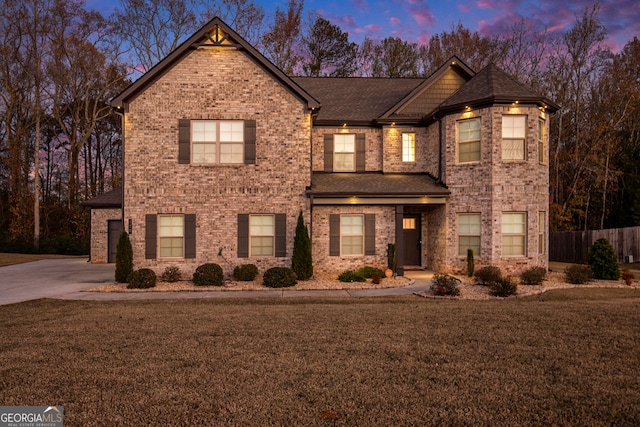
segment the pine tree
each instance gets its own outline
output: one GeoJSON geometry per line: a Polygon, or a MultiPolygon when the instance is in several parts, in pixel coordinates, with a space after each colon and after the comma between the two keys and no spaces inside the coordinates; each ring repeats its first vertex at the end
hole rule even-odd
{"type": "Polygon", "coordinates": [[[292,270],[296,273],[298,280],[308,280],[313,274],[311,246],[307,227],[304,223],[302,211],[300,211],[296,228],[293,251],[292,262],[292,270]]]}
{"type": "Polygon", "coordinates": [[[127,283],[127,278],[133,271],[133,256],[132,247],[127,232],[122,232],[119,238],[116,249],[116,261],[115,280],[120,283],[127,283]]]}

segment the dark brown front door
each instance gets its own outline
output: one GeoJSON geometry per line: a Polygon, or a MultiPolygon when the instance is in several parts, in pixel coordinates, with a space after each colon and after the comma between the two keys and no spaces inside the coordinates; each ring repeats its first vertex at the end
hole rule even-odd
{"type": "Polygon", "coordinates": [[[420,215],[405,215],[403,219],[404,247],[404,266],[421,266],[421,219],[420,215]]]}
{"type": "Polygon", "coordinates": [[[117,245],[119,237],[122,232],[122,221],[118,220],[108,220],[108,263],[116,263],[116,253],[117,245]]]}

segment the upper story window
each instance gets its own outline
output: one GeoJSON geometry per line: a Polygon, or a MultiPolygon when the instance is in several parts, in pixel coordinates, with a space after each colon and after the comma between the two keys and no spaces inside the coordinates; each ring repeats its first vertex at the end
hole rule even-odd
{"type": "Polygon", "coordinates": [[[502,160],[526,160],[526,145],[525,141],[526,135],[526,116],[514,115],[503,115],[502,120],[502,160]]]}
{"type": "Polygon", "coordinates": [[[351,172],[355,171],[355,153],[356,149],[355,144],[355,134],[334,134],[334,149],[333,153],[334,159],[333,158],[334,171],[339,172],[351,172]]]}
{"type": "Polygon", "coordinates": [[[236,121],[192,120],[191,125],[192,159],[192,163],[204,164],[217,163],[232,163],[239,164],[244,163],[244,121],[236,121]]]}
{"type": "Polygon", "coordinates": [[[542,119],[538,119],[538,159],[540,163],[546,163],[547,139],[547,133],[546,122],[542,119]]]}
{"type": "Polygon", "coordinates": [[[402,162],[415,162],[415,133],[402,133],[402,162]]]}
{"type": "Polygon", "coordinates": [[[481,133],[480,120],[479,118],[457,121],[458,129],[458,163],[476,162],[481,160],[481,133]]]}

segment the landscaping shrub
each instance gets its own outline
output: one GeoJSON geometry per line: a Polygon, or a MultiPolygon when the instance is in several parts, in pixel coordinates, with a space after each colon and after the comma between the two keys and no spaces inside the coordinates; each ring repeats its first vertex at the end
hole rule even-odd
{"type": "Polygon", "coordinates": [[[307,280],[313,276],[312,253],[311,248],[311,244],[306,225],[304,223],[302,211],[300,211],[296,228],[292,258],[292,269],[299,280],[307,280]]]}
{"type": "Polygon", "coordinates": [[[133,255],[131,243],[127,232],[121,232],[116,249],[116,259],[115,280],[120,283],[126,283],[128,277],[133,271],[133,255]]]}
{"type": "Polygon", "coordinates": [[[170,267],[166,267],[163,273],[160,278],[161,281],[168,282],[175,282],[181,280],[182,275],[180,270],[179,267],[175,266],[168,266],[170,267]]]}
{"type": "Polygon", "coordinates": [[[197,267],[197,268],[193,275],[193,281],[195,285],[200,286],[222,286],[223,282],[223,273],[222,269],[218,264],[212,263],[207,263],[197,267]]]}
{"type": "Polygon", "coordinates": [[[502,274],[500,268],[495,266],[487,266],[482,268],[474,273],[474,279],[476,284],[488,286],[502,278],[502,274]]]}
{"type": "Polygon", "coordinates": [[[381,277],[385,276],[384,275],[384,271],[380,269],[373,267],[369,266],[365,266],[357,270],[356,273],[360,274],[361,275],[366,279],[370,278],[374,275],[378,275],[381,277]]]}
{"type": "Polygon", "coordinates": [[[142,289],[151,288],[156,286],[156,275],[154,271],[150,269],[146,268],[142,268],[131,273],[128,278],[128,283],[127,288],[132,289],[142,289]]]}
{"type": "Polygon", "coordinates": [[[388,269],[393,270],[391,271],[395,274],[396,272],[397,262],[396,245],[392,243],[389,243],[387,249],[387,253],[388,269]]]}
{"type": "Polygon", "coordinates": [[[474,259],[474,254],[472,249],[468,249],[467,252],[467,271],[468,277],[473,277],[475,268],[474,259]]]}
{"type": "Polygon", "coordinates": [[[241,281],[253,281],[258,274],[258,269],[256,265],[252,264],[244,264],[235,267],[233,271],[233,276],[234,280],[241,281]]]}
{"type": "Polygon", "coordinates": [[[506,277],[501,277],[494,281],[490,285],[490,294],[494,296],[501,297],[507,297],[516,294],[517,290],[517,283],[510,278],[506,277]]]}
{"type": "Polygon", "coordinates": [[[292,269],[285,267],[274,267],[269,269],[264,273],[263,278],[263,285],[272,288],[278,288],[294,286],[297,282],[295,273],[292,269]]]}
{"type": "Polygon", "coordinates": [[[441,296],[456,296],[460,294],[460,291],[458,287],[460,280],[453,276],[445,274],[435,274],[432,280],[430,288],[434,295],[441,296]]]}
{"type": "Polygon", "coordinates": [[[622,273],[622,277],[627,285],[631,286],[633,283],[635,279],[635,277],[633,273],[629,270],[624,270],[622,273]]]}
{"type": "Polygon", "coordinates": [[[583,284],[589,281],[593,278],[593,274],[591,268],[587,265],[576,265],[578,264],[569,266],[565,270],[565,282],[572,284],[583,284]]]}
{"type": "Polygon", "coordinates": [[[607,239],[603,238],[599,238],[592,246],[588,255],[588,261],[595,279],[616,280],[620,279],[620,272],[615,251],[607,239]]]}
{"type": "Polygon", "coordinates": [[[338,280],[342,282],[365,282],[366,278],[359,271],[347,270],[346,270],[338,276],[338,280]]]}
{"type": "Polygon", "coordinates": [[[521,276],[521,280],[522,284],[527,285],[541,285],[544,280],[546,279],[547,269],[540,267],[532,267],[522,272],[521,276]]]}
{"type": "Polygon", "coordinates": [[[380,284],[381,282],[381,276],[378,274],[374,274],[371,276],[371,280],[373,284],[380,284]]]}

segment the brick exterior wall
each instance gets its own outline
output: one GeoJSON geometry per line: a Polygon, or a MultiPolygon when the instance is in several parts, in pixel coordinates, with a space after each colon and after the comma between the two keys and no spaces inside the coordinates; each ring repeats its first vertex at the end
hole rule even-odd
{"type": "Polygon", "coordinates": [[[93,208],[91,211],[91,240],[90,245],[91,263],[108,263],[108,222],[111,220],[121,220],[122,216],[121,209],[116,208],[112,209],[105,209],[93,208]]]}
{"type": "Polygon", "coordinates": [[[192,51],[130,103],[125,124],[125,221],[132,220],[132,241],[135,268],[148,267],[161,274],[167,266],[178,265],[188,278],[199,264],[212,261],[220,264],[228,276],[237,264],[254,263],[263,271],[272,266],[290,266],[297,216],[301,209],[308,222],[309,210],[305,189],[310,183],[310,116],[301,102],[240,51],[228,48],[201,48],[192,51]],[[178,119],[235,119],[256,121],[256,165],[204,165],[178,164],[178,119]],[[192,259],[145,259],[145,214],[196,214],[196,257],[192,259]],[[241,214],[286,213],[287,257],[237,258],[237,215],[241,214]]]}

